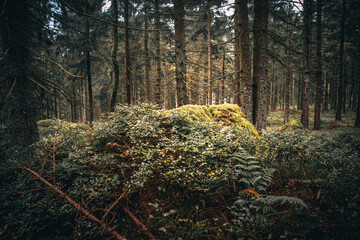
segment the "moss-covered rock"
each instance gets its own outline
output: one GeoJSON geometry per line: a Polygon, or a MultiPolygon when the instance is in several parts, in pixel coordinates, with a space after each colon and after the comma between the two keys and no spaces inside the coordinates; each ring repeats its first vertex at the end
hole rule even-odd
{"type": "Polygon", "coordinates": [[[293,120],[289,122],[279,128],[280,133],[281,132],[285,132],[289,130],[292,130],[303,129],[303,126],[299,121],[293,120]]]}
{"type": "Polygon", "coordinates": [[[233,125],[247,128],[252,133],[256,136],[259,136],[258,132],[252,123],[246,119],[239,106],[235,104],[225,104],[221,105],[201,105],[203,106],[197,105],[187,105],[174,109],[167,111],[170,112],[175,112],[183,114],[191,120],[202,121],[211,121],[220,122],[224,124],[224,126],[233,125]]]}

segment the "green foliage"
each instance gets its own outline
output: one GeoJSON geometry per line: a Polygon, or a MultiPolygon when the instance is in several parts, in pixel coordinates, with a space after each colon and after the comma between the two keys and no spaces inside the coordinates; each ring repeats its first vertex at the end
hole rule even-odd
{"type": "MultiPolygon", "coordinates": [[[[0,209],[2,220],[11,226],[11,233],[21,239],[44,239],[59,236],[78,238],[96,226],[85,219],[78,218],[76,210],[51,190],[28,191],[44,186],[25,171],[18,169],[19,166],[29,166],[50,182],[56,179],[56,185],[100,219],[117,198],[127,190],[126,195],[113,209],[104,221],[111,221],[111,226],[119,225],[118,231],[131,239],[142,239],[127,215],[120,214],[122,205],[135,209],[137,215],[155,236],[165,239],[204,239],[224,236],[254,238],[272,235],[274,238],[285,237],[313,236],[309,226],[302,222],[302,233],[296,233],[296,222],[289,228],[282,225],[299,214],[311,218],[303,212],[304,202],[287,192],[290,179],[324,179],[319,184],[326,207],[330,210],[329,214],[342,216],[340,223],[348,228],[347,236],[356,238],[358,222],[355,212],[359,211],[359,199],[356,195],[359,189],[359,163],[360,137],[358,131],[341,129],[316,133],[302,129],[287,131],[264,131],[260,138],[249,128],[238,124],[226,123],[222,109],[231,112],[232,106],[221,106],[222,111],[210,106],[204,108],[185,106],[179,111],[162,111],[150,103],[130,106],[118,106],[114,113],[110,113],[94,123],[92,128],[83,125],[54,120],[45,120],[38,123],[41,131],[40,141],[33,145],[35,154],[24,159],[15,158],[1,166],[0,179],[3,183],[0,196],[3,203],[0,209]],[[56,173],[53,172],[54,141],[55,151],[56,173]],[[183,109],[189,108],[189,114],[183,109]],[[55,142],[55,128],[57,132],[55,142]]],[[[331,237],[331,230],[318,224],[316,232],[331,237]]],[[[89,234],[88,239],[102,238],[100,227],[89,234]]],[[[306,196],[299,194],[300,198],[307,200],[306,196]]]]}
{"type": "Polygon", "coordinates": [[[303,128],[302,124],[298,121],[294,120],[292,120],[290,121],[281,127],[280,126],[279,131],[283,133],[283,132],[291,130],[303,129],[303,128]]]}

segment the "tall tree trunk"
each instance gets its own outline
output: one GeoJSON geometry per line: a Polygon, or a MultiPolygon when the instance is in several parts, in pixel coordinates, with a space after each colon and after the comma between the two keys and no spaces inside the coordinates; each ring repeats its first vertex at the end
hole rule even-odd
{"type": "Polygon", "coordinates": [[[322,12],[322,2],[321,0],[317,0],[317,8],[316,29],[316,66],[317,68],[316,73],[315,94],[315,108],[314,125],[314,129],[319,131],[320,127],[320,123],[321,105],[323,95],[322,82],[322,57],[321,50],[322,45],[321,43],[322,39],[322,35],[321,37],[322,32],[321,18],[322,12]]]}
{"type": "Polygon", "coordinates": [[[212,81],[212,70],[211,51],[211,11],[210,0],[208,0],[207,13],[207,30],[208,36],[207,34],[208,50],[208,104],[211,105],[212,105],[212,96],[213,92],[212,81]]]}
{"type": "MultiPolygon", "coordinates": [[[[86,69],[88,85],[89,106],[89,121],[90,125],[92,125],[94,113],[93,108],[93,104],[92,85],[91,68],[90,49],[90,28],[87,16],[86,19],[86,32],[87,42],[86,61],[86,69]]],[[[85,0],[85,13],[88,13],[88,0],[85,0]]],[[[87,111],[87,109],[84,110],[87,111]]]]}
{"type": "Polygon", "coordinates": [[[149,59],[148,42],[148,18],[149,17],[145,16],[145,23],[144,42],[144,46],[145,64],[145,87],[146,91],[145,95],[146,97],[146,101],[152,102],[151,93],[151,88],[149,72],[149,67],[150,67],[149,63],[149,59]]]}
{"type": "MultiPolygon", "coordinates": [[[[235,28],[234,26],[235,36],[234,54],[235,60],[234,58],[235,70],[234,82],[235,88],[235,94],[234,92],[235,103],[240,106],[241,104],[241,83],[240,62],[240,56],[241,54],[240,49],[241,29],[241,21],[240,16],[242,11],[240,7],[240,1],[242,0],[236,0],[235,5],[235,28]]],[[[247,10],[247,5],[246,8],[247,10]]]]}
{"type": "Polygon", "coordinates": [[[310,13],[309,4],[310,6],[309,0],[304,0],[304,8],[303,12],[304,18],[303,22],[304,26],[303,33],[303,72],[302,76],[301,107],[302,112],[301,115],[301,122],[304,127],[307,128],[309,127],[309,103],[308,94],[309,90],[308,87],[310,80],[310,61],[309,63],[310,58],[309,54],[310,36],[310,13]]]}
{"type": "MultiPolygon", "coordinates": [[[[161,60],[160,41],[160,31],[156,31],[155,34],[155,54],[156,72],[154,88],[154,97],[155,103],[161,105],[161,60]]],[[[159,0],[155,0],[155,17],[154,15],[155,27],[156,29],[160,29],[160,21],[159,4],[159,0]]]]}
{"type": "Polygon", "coordinates": [[[336,114],[335,119],[336,121],[341,120],[341,111],[343,103],[343,74],[344,46],[345,28],[345,24],[346,4],[346,0],[342,0],[341,15],[341,22],[340,43],[339,61],[338,82],[337,97],[336,114]]]}
{"type": "Polygon", "coordinates": [[[220,97],[220,104],[224,104],[224,100],[225,84],[225,49],[223,50],[222,63],[222,73],[220,88],[220,94],[219,99],[220,97]]]}
{"type": "Polygon", "coordinates": [[[124,32],[125,50],[125,84],[126,102],[127,104],[131,104],[131,67],[130,58],[129,39],[129,10],[128,6],[129,4],[129,0],[124,0],[124,22],[125,28],[124,32]]]}
{"type": "Polygon", "coordinates": [[[16,0],[8,1],[0,0],[0,6],[2,6],[0,17],[0,36],[2,39],[2,44],[4,55],[4,63],[2,71],[5,76],[0,92],[0,108],[2,121],[6,128],[6,138],[10,146],[27,146],[33,143],[38,139],[37,116],[37,110],[34,87],[33,83],[27,77],[31,60],[29,53],[26,47],[29,47],[30,42],[29,37],[30,35],[28,23],[28,6],[24,0],[16,0]]]}
{"type": "Polygon", "coordinates": [[[267,60],[267,55],[266,51],[267,45],[267,36],[268,14],[268,0],[259,0],[254,2],[254,10],[255,14],[254,19],[254,46],[253,69],[253,122],[258,129],[265,129],[267,122],[267,100],[268,82],[266,74],[267,60]]]}
{"type": "MultiPolygon", "coordinates": [[[[358,85],[357,83],[358,87],[357,96],[358,96],[357,103],[357,111],[355,125],[353,125],[357,128],[360,128],[360,82],[358,81],[358,85]]],[[[358,80],[359,80],[360,80],[359,78],[358,76],[358,80]]],[[[358,72],[359,74],[359,69],[358,72]]]]}
{"type": "Polygon", "coordinates": [[[110,111],[114,113],[116,103],[117,95],[119,84],[119,63],[117,59],[117,53],[119,41],[118,36],[118,26],[117,28],[118,20],[118,6],[117,1],[119,0],[111,0],[111,5],[113,17],[113,24],[114,22],[113,29],[113,43],[112,47],[111,54],[112,61],[114,74],[113,73],[114,83],[113,91],[112,93],[110,105],[110,111]]]}
{"type": "Polygon", "coordinates": [[[287,45],[286,52],[287,56],[286,61],[286,68],[287,68],[285,84],[285,102],[284,106],[285,110],[284,123],[285,124],[289,122],[290,103],[290,25],[288,22],[287,27],[287,34],[286,47],[287,45]]]}
{"type": "Polygon", "coordinates": [[[186,58],[185,47],[185,31],[184,18],[185,14],[184,1],[180,0],[174,0],[174,14],[175,36],[175,55],[176,61],[175,59],[176,73],[176,83],[177,107],[188,104],[188,101],[186,85],[186,67],[185,62],[186,58]]]}
{"type": "Polygon", "coordinates": [[[250,120],[252,120],[253,109],[252,102],[252,94],[251,69],[250,46],[248,24],[249,22],[248,17],[248,13],[247,0],[239,0],[240,18],[240,51],[241,51],[240,55],[241,77],[241,84],[243,99],[243,108],[245,116],[250,120]]]}
{"type": "Polygon", "coordinates": [[[327,73],[325,70],[324,75],[324,82],[325,80],[324,86],[325,84],[324,89],[324,111],[327,111],[328,109],[328,91],[329,85],[327,77],[327,73]]]}

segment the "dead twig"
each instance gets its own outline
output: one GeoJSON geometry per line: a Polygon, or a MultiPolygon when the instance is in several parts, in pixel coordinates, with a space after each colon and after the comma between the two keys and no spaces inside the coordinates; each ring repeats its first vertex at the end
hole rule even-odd
{"type": "Polygon", "coordinates": [[[142,231],[148,235],[151,240],[156,240],[155,236],[150,232],[149,231],[147,227],[142,223],[140,221],[127,207],[123,206],[122,209],[130,218],[142,231]]]}
{"type": "Polygon", "coordinates": [[[24,169],[28,171],[34,175],[34,176],[56,192],[61,196],[66,199],[69,203],[85,216],[85,218],[98,224],[102,226],[105,230],[107,232],[112,235],[115,239],[120,240],[127,240],[126,238],[120,235],[117,231],[110,227],[93,215],[70,197],[67,193],[64,192],[59,188],[55,186],[42,177],[37,173],[31,169],[27,167],[21,167],[19,168],[24,169]]]}

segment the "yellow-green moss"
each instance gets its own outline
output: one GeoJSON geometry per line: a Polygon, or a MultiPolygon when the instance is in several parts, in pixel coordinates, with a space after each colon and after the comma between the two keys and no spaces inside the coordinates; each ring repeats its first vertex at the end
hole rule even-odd
{"type": "Polygon", "coordinates": [[[280,132],[284,132],[290,130],[303,129],[303,126],[299,121],[293,120],[280,127],[279,130],[280,132]]]}
{"type": "Polygon", "coordinates": [[[202,121],[214,121],[221,122],[225,125],[233,125],[245,127],[249,129],[254,135],[259,136],[258,132],[251,122],[246,119],[239,106],[235,104],[225,104],[221,105],[208,105],[204,106],[196,105],[186,105],[169,111],[174,112],[184,113],[193,120],[202,121]]]}

